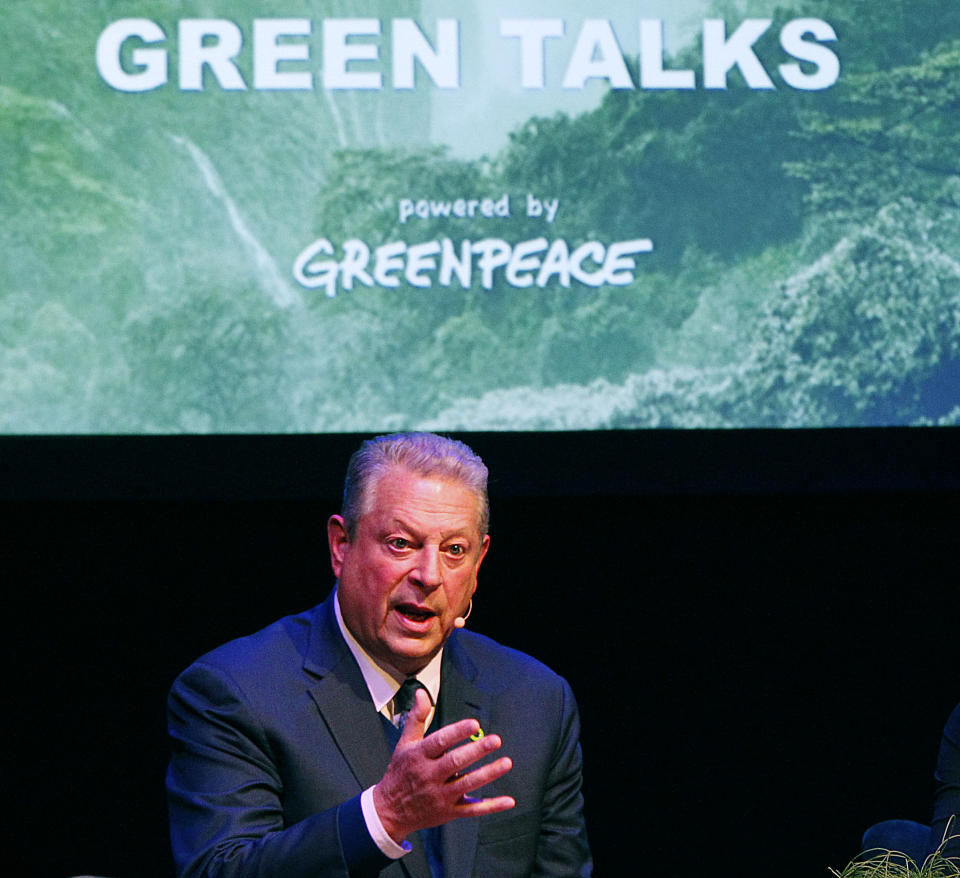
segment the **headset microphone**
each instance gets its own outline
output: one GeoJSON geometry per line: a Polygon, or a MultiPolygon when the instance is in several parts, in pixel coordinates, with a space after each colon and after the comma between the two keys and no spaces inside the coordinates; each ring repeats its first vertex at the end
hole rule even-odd
{"type": "Polygon", "coordinates": [[[471,599],[466,614],[462,616],[458,616],[455,618],[453,623],[455,628],[460,629],[464,627],[467,619],[472,612],[473,606],[472,597],[471,599]]]}

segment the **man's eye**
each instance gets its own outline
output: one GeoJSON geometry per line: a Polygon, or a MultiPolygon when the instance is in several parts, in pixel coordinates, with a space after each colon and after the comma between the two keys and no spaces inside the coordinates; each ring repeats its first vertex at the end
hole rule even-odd
{"type": "Polygon", "coordinates": [[[410,545],[409,540],[402,538],[393,538],[388,541],[391,546],[397,549],[407,549],[410,545]]]}
{"type": "Polygon", "coordinates": [[[448,552],[456,556],[462,556],[465,552],[465,547],[459,544],[453,544],[448,547],[448,552]]]}

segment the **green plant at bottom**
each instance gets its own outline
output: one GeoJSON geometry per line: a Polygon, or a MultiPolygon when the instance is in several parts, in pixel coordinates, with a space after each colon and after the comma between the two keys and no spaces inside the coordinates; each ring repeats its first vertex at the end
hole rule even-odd
{"type": "Polygon", "coordinates": [[[948,843],[959,838],[960,834],[950,834],[953,818],[950,819],[940,845],[918,865],[911,857],[899,851],[880,849],[872,849],[863,853],[840,871],[830,868],[830,873],[838,878],[960,878],[960,857],[946,856],[943,851],[948,843]]]}

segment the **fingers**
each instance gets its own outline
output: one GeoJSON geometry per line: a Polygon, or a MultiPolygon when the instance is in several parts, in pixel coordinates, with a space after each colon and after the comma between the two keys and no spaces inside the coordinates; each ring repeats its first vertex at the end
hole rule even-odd
{"type": "Polygon", "coordinates": [[[457,795],[462,795],[501,777],[512,768],[511,759],[504,757],[468,772],[464,770],[502,747],[502,739],[497,734],[485,735],[462,745],[461,742],[477,734],[480,730],[480,724],[474,719],[462,720],[444,727],[418,742],[418,737],[422,735],[423,718],[414,714],[420,707],[418,691],[418,702],[407,721],[401,740],[411,744],[418,743],[418,749],[428,759],[427,768],[433,782],[444,784],[455,783],[457,795]],[[408,732],[410,724],[418,727],[408,732]]]}
{"type": "Polygon", "coordinates": [[[466,797],[466,794],[485,786],[505,775],[512,769],[512,760],[508,757],[503,757],[465,773],[458,773],[449,777],[447,783],[451,792],[461,797],[466,797]]]}
{"type": "Polygon", "coordinates": [[[484,735],[463,744],[465,739],[481,732],[477,720],[460,720],[422,739],[423,727],[430,706],[417,692],[417,699],[383,779],[374,788],[374,804],[386,832],[395,840],[404,838],[411,832],[426,826],[440,825],[456,818],[496,813],[514,807],[515,802],[509,795],[485,799],[469,795],[503,776],[512,769],[512,760],[506,757],[480,762],[502,746],[502,739],[496,734],[484,735]]]}
{"type": "Polygon", "coordinates": [[[414,705],[410,710],[405,720],[398,745],[413,743],[422,739],[427,719],[432,706],[427,692],[419,688],[415,693],[414,705]]]}
{"type": "MultiPolygon", "coordinates": [[[[480,724],[474,719],[465,719],[443,727],[424,739],[424,753],[428,758],[437,759],[449,750],[455,744],[480,732],[480,724]]],[[[477,743],[482,742],[485,738],[481,738],[477,743]]]]}
{"type": "Polygon", "coordinates": [[[454,807],[456,818],[467,817],[478,817],[501,812],[515,807],[516,801],[512,797],[502,796],[485,799],[464,796],[454,807]]]}
{"type": "Polygon", "coordinates": [[[437,771],[448,777],[459,774],[466,768],[502,746],[502,739],[497,735],[489,735],[478,740],[450,749],[441,757],[437,759],[437,771]]]}
{"type": "Polygon", "coordinates": [[[509,759],[502,759],[467,772],[467,769],[502,746],[502,741],[498,735],[489,735],[479,740],[451,748],[436,758],[430,759],[430,774],[437,783],[458,782],[458,795],[472,790],[509,771],[512,764],[509,759]],[[470,784],[463,781],[468,777],[475,780],[470,784]],[[490,766],[500,766],[503,770],[498,770],[490,766]]]}

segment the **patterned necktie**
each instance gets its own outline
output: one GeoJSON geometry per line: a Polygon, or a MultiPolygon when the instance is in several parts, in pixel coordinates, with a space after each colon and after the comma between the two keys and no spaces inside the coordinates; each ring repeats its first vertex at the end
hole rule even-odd
{"type": "Polygon", "coordinates": [[[402,730],[407,717],[415,702],[416,690],[421,689],[427,691],[426,687],[414,676],[406,678],[398,690],[394,697],[394,714],[398,716],[396,723],[402,732],[402,730]]]}
{"type": "MultiPolygon", "coordinates": [[[[396,741],[403,729],[404,723],[415,703],[416,690],[423,689],[429,695],[429,690],[415,677],[411,676],[405,679],[396,693],[393,702],[393,714],[398,715],[396,723],[400,733],[393,731],[392,727],[387,724],[387,728],[394,738],[391,745],[396,747],[396,741]]],[[[428,866],[431,874],[431,878],[443,878],[444,874],[442,855],[442,845],[440,827],[433,827],[421,830],[417,833],[423,844],[428,866]]]]}

